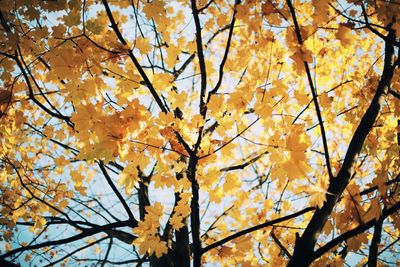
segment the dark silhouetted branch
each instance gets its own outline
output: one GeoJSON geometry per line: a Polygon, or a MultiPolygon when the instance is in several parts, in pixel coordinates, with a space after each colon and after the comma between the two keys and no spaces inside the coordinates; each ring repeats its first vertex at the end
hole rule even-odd
{"type": "Polygon", "coordinates": [[[310,207],[302,210],[298,212],[276,219],[260,224],[238,232],[234,234],[216,242],[204,248],[203,247],[202,254],[203,254],[214,248],[221,246],[226,243],[234,239],[244,235],[261,229],[275,224],[295,218],[304,214],[311,211],[315,210],[315,208],[314,207],[310,207]]]}

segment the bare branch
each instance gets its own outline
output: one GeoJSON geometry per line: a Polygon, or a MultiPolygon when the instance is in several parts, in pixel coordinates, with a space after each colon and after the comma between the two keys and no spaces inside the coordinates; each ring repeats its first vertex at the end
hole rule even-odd
{"type": "MultiPolygon", "coordinates": [[[[376,222],[375,218],[367,222],[367,223],[360,225],[357,227],[347,232],[342,234],[329,242],[314,252],[313,259],[314,260],[320,257],[336,246],[348,239],[353,237],[359,234],[364,232],[370,228],[375,225],[376,222]]],[[[400,210],[400,202],[399,202],[388,209],[383,211],[382,214],[382,218],[384,219],[391,215],[399,210],[400,210]]]]}
{"type": "Polygon", "coordinates": [[[208,103],[211,97],[211,95],[217,93],[217,92],[221,85],[224,73],[224,67],[227,60],[231,44],[233,33],[234,27],[235,27],[237,8],[236,10],[237,5],[239,5],[241,1],[240,0],[236,0],[234,6],[234,8],[232,18],[229,29],[228,37],[225,49],[225,52],[222,60],[219,67],[219,77],[214,89],[211,90],[208,95],[207,102],[208,103]]]}
{"type": "Polygon", "coordinates": [[[218,241],[204,248],[203,247],[202,254],[203,254],[216,247],[221,246],[226,243],[234,239],[244,235],[261,229],[275,224],[295,218],[304,214],[311,211],[315,210],[315,208],[314,207],[310,207],[302,210],[298,212],[276,219],[269,221],[266,222],[258,225],[238,232],[232,235],[218,241]]]}
{"type": "MultiPolygon", "coordinates": [[[[305,60],[303,63],[306,71],[308,82],[310,87],[317,116],[319,123],[321,134],[324,149],[324,153],[326,165],[329,177],[332,181],[333,175],[330,163],[329,153],[326,135],[322,117],[317,97],[317,92],[313,82],[310,69],[308,64],[305,60]]],[[[301,46],[303,44],[303,40],[302,40],[300,28],[298,24],[294,8],[290,0],[286,0],[288,5],[293,19],[295,30],[298,42],[301,46]]]]}
{"type": "Polygon", "coordinates": [[[228,167],[227,167],[220,169],[221,172],[225,172],[235,170],[243,169],[249,165],[255,162],[261,158],[263,156],[269,153],[269,151],[265,151],[257,156],[241,164],[228,167]]]}
{"type": "Polygon", "coordinates": [[[292,267],[300,264],[309,264],[316,258],[313,258],[313,252],[318,236],[337,202],[344,190],[347,186],[351,178],[352,169],[355,163],[367,136],[371,130],[379,113],[381,105],[381,100],[388,90],[393,76],[395,66],[392,65],[394,50],[393,43],[396,37],[392,30],[386,38],[385,51],[384,68],[375,95],[356,130],[349,145],[341,168],[335,178],[330,181],[326,196],[326,201],[321,209],[317,209],[302,236],[297,239],[293,256],[288,266],[292,267]]]}
{"type": "MultiPolygon", "coordinates": [[[[145,84],[148,88],[153,97],[158,105],[162,112],[166,113],[168,112],[161,99],[158,95],[155,89],[146,74],[136,58],[133,54],[131,48],[128,48],[128,54],[143,79],[145,84]]],[[[119,40],[123,45],[127,45],[127,43],[121,33],[116,22],[115,21],[109,6],[107,0],[102,0],[102,2],[106,10],[106,12],[110,21],[112,29],[113,29],[119,40]]]]}
{"type": "Polygon", "coordinates": [[[123,206],[129,217],[129,220],[132,221],[133,224],[137,224],[137,222],[133,215],[133,214],[128,205],[118,190],[115,186],[112,180],[104,166],[104,162],[102,161],[98,161],[98,164],[102,172],[108,183],[112,189],[115,194],[118,198],[120,202],[123,206]]]}
{"type": "Polygon", "coordinates": [[[32,250],[51,246],[56,245],[61,245],[73,242],[105,231],[120,227],[125,227],[129,226],[132,227],[136,227],[137,225],[132,226],[132,222],[129,220],[125,221],[117,222],[101,226],[93,227],[85,230],[81,233],[67,238],[50,241],[44,242],[42,243],[25,246],[20,247],[7,252],[0,256],[0,260],[4,259],[15,254],[20,252],[32,250]]]}
{"type": "Polygon", "coordinates": [[[201,28],[199,16],[199,12],[196,5],[196,0],[191,0],[191,6],[193,15],[194,23],[195,21],[196,36],[197,52],[199,63],[201,75],[201,79],[200,100],[200,114],[205,114],[205,99],[204,101],[207,85],[207,74],[206,70],[204,54],[203,49],[201,28]]]}

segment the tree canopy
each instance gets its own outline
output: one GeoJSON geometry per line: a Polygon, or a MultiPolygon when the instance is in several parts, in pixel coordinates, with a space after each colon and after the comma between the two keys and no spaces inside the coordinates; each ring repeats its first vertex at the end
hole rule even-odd
{"type": "Polygon", "coordinates": [[[396,1],[328,0],[297,1],[285,0],[193,0],[189,1],[107,0],[0,0],[0,266],[7,266],[202,266],[355,266],[384,266],[399,263],[400,208],[400,3],[396,1]]]}

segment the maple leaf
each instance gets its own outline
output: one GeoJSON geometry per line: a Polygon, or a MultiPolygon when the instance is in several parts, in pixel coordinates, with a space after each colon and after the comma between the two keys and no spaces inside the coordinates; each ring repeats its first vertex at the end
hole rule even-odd
{"type": "Polygon", "coordinates": [[[210,201],[212,201],[216,203],[220,203],[221,202],[224,195],[223,189],[221,187],[217,187],[211,194],[210,192],[210,201]]]}
{"type": "Polygon", "coordinates": [[[135,41],[135,48],[137,48],[140,52],[140,53],[144,55],[149,53],[152,49],[151,45],[150,44],[150,40],[147,38],[137,38],[135,41]]]}
{"type": "Polygon", "coordinates": [[[168,250],[167,243],[165,241],[161,241],[156,243],[154,249],[156,257],[160,258],[163,254],[167,254],[168,250]]]}
{"type": "Polygon", "coordinates": [[[300,74],[304,69],[304,63],[311,63],[313,62],[313,58],[312,53],[310,50],[305,47],[301,46],[298,46],[295,53],[290,56],[290,57],[294,62],[294,66],[298,74],[299,73],[300,74]]]}
{"type": "Polygon", "coordinates": [[[12,93],[10,91],[6,90],[0,89],[0,105],[2,105],[10,103],[12,97],[12,93]]]}
{"type": "MultiPolygon", "coordinates": [[[[364,250],[360,260],[364,264],[374,254],[376,237],[380,234],[379,249],[392,246],[392,236],[398,236],[400,201],[398,191],[399,146],[398,142],[400,107],[398,100],[400,70],[396,61],[400,21],[395,19],[400,9],[390,1],[348,1],[350,5],[323,0],[300,1],[254,0],[245,1],[207,0],[89,1],[70,0],[62,1],[1,1],[0,92],[0,238],[3,248],[2,261],[37,261],[34,254],[50,265],[78,265],[85,258],[93,258],[93,265],[149,261],[153,265],[200,266],[304,266],[343,266],[351,261],[345,251],[364,250]],[[77,248],[94,247],[83,254],[68,245],[72,237],[77,248]],[[126,259],[119,258],[116,250],[135,251],[126,259]],[[114,242],[110,238],[117,235],[129,242],[114,242]],[[381,232],[378,217],[384,221],[381,232]],[[91,257],[90,253],[102,255],[107,257],[91,257]]],[[[389,248],[384,256],[394,256],[389,248]]]]}
{"type": "Polygon", "coordinates": [[[177,230],[178,230],[185,226],[185,224],[183,222],[183,217],[175,214],[170,218],[170,222],[174,229],[177,230]]]}
{"type": "Polygon", "coordinates": [[[368,235],[367,233],[363,233],[359,235],[355,237],[354,237],[347,241],[348,246],[348,250],[351,251],[358,251],[361,247],[363,244],[367,244],[368,242],[368,235]]]}
{"type": "Polygon", "coordinates": [[[142,9],[148,19],[155,18],[157,18],[162,15],[165,11],[164,2],[160,0],[155,0],[153,1],[148,3],[144,5],[143,9],[142,9]]]}
{"type": "Polygon", "coordinates": [[[310,205],[315,206],[316,206],[321,209],[326,199],[327,190],[329,183],[326,179],[318,179],[317,183],[315,184],[308,185],[305,189],[305,191],[309,192],[310,196],[311,196],[310,201],[310,205]]]}
{"type": "Polygon", "coordinates": [[[267,15],[272,13],[276,13],[278,12],[274,5],[274,4],[269,1],[265,2],[264,2],[261,7],[262,7],[262,11],[263,15],[267,15]]]}
{"type": "Polygon", "coordinates": [[[351,30],[353,25],[349,23],[342,23],[340,24],[339,25],[338,30],[336,33],[336,38],[340,40],[341,45],[345,47],[349,45],[352,41],[351,30]]]}
{"type": "Polygon", "coordinates": [[[163,212],[163,207],[160,202],[157,202],[153,204],[155,205],[148,206],[146,207],[146,211],[149,217],[150,217],[154,218],[158,220],[158,218],[162,216],[163,212]]]}

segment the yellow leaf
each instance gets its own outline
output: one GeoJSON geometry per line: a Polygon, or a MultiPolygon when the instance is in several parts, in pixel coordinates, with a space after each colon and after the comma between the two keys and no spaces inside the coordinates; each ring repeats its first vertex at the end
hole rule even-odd
{"type": "Polygon", "coordinates": [[[225,177],[225,182],[223,185],[223,191],[229,193],[233,191],[236,191],[241,186],[241,182],[238,176],[231,173],[228,173],[225,177]]]}
{"type": "Polygon", "coordinates": [[[320,102],[322,107],[325,108],[331,107],[330,106],[333,98],[331,97],[329,97],[327,92],[323,92],[325,93],[322,93],[319,97],[320,102]]]}
{"type": "Polygon", "coordinates": [[[63,20],[65,25],[69,27],[75,26],[79,24],[80,23],[81,15],[77,10],[73,10],[73,12],[71,12],[67,15],[63,16],[63,20]]]}
{"type": "Polygon", "coordinates": [[[340,23],[338,29],[338,30],[336,33],[336,38],[340,40],[341,45],[345,47],[349,45],[352,41],[353,39],[351,35],[351,28],[352,24],[346,23],[340,23]]]}
{"type": "Polygon", "coordinates": [[[165,11],[164,2],[159,0],[153,0],[155,1],[145,3],[143,9],[143,11],[148,19],[154,18],[156,19],[165,13],[165,11]]]}
{"type": "Polygon", "coordinates": [[[163,214],[163,207],[160,202],[155,202],[154,205],[148,206],[145,209],[149,217],[152,217],[158,220],[163,214]]]}
{"type": "Polygon", "coordinates": [[[249,235],[244,235],[239,237],[235,239],[234,239],[233,243],[235,244],[234,251],[239,251],[243,253],[246,251],[250,250],[252,247],[251,236],[249,235]]]}
{"type": "Polygon", "coordinates": [[[168,250],[167,243],[165,241],[161,241],[157,243],[156,242],[154,250],[157,258],[160,258],[163,254],[167,254],[168,250]]]}
{"type": "Polygon", "coordinates": [[[217,187],[216,189],[211,192],[210,193],[210,201],[217,203],[220,203],[224,195],[224,193],[221,187],[217,187]]]}
{"type": "Polygon", "coordinates": [[[319,178],[316,184],[312,184],[308,185],[305,189],[310,195],[311,196],[310,201],[310,205],[312,206],[316,206],[320,208],[321,208],[326,199],[326,192],[328,185],[327,179],[323,179],[319,178]]]}
{"type": "Polygon", "coordinates": [[[297,73],[301,73],[303,71],[304,67],[304,63],[312,63],[313,61],[312,53],[310,50],[303,46],[302,47],[298,46],[295,53],[290,56],[292,57],[290,57],[294,62],[294,66],[297,73]]]}
{"type": "Polygon", "coordinates": [[[129,194],[133,191],[134,187],[139,180],[138,175],[138,171],[135,165],[133,164],[129,164],[128,166],[124,168],[123,172],[120,173],[120,177],[118,181],[118,184],[124,187],[127,193],[129,194]]]}
{"type": "Polygon", "coordinates": [[[294,95],[297,101],[300,106],[303,106],[308,104],[310,100],[307,94],[300,92],[297,90],[295,90],[294,93],[294,95]]]}
{"type": "Polygon", "coordinates": [[[178,230],[180,229],[185,225],[181,222],[183,221],[183,217],[181,216],[179,216],[175,214],[170,218],[170,223],[175,230],[178,230]]]}
{"type": "Polygon", "coordinates": [[[31,260],[32,256],[31,254],[26,254],[24,258],[25,261],[28,262],[31,260]]]}
{"type": "Polygon", "coordinates": [[[173,68],[178,59],[178,55],[179,55],[181,51],[178,47],[174,45],[170,45],[166,50],[167,50],[167,55],[166,62],[168,67],[173,68]]]}
{"type": "Polygon", "coordinates": [[[137,48],[140,52],[143,55],[147,54],[151,51],[152,47],[151,47],[149,38],[140,38],[142,37],[135,39],[135,48],[137,48]]]}
{"type": "Polygon", "coordinates": [[[362,215],[362,219],[364,223],[365,223],[373,219],[378,220],[382,213],[380,204],[379,199],[379,198],[375,197],[377,198],[372,199],[370,203],[370,205],[366,212],[362,215]]]}

